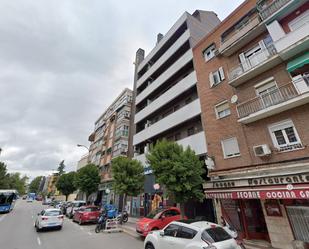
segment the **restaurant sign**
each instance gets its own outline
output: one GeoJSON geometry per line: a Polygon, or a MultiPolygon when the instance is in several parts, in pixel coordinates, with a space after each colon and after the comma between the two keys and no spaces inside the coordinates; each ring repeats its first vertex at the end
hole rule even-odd
{"type": "Polygon", "coordinates": [[[230,188],[235,187],[256,186],[266,186],[275,185],[292,184],[296,184],[309,183],[309,173],[305,174],[296,174],[280,176],[258,177],[249,179],[227,180],[215,181],[208,183],[205,184],[205,188],[230,188]],[[209,185],[212,184],[212,186],[209,185]]]}
{"type": "Polygon", "coordinates": [[[250,189],[243,189],[227,191],[221,192],[223,191],[207,191],[206,189],[205,194],[206,198],[225,199],[309,199],[309,186],[295,189],[287,187],[279,189],[256,189],[258,190],[250,189]]]}

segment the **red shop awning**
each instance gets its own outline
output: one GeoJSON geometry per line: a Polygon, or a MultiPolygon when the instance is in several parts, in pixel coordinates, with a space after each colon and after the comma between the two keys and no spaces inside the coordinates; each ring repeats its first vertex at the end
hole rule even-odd
{"type": "Polygon", "coordinates": [[[206,198],[227,199],[309,199],[309,185],[294,185],[288,184],[290,185],[269,186],[265,187],[253,188],[245,188],[223,189],[208,189],[204,190],[206,198]]]}

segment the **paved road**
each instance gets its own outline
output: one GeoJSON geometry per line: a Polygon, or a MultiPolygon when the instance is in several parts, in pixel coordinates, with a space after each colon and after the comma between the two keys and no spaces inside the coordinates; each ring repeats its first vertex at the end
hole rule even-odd
{"type": "Polygon", "coordinates": [[[63,229],[60,231],[46,231],[38,233],[35,230],[33,225],[36,214],[44,208],[40,202],[27,203],[25,200],[18,200],[14,209],[10,214],[0,214],[0,248],[3,249],[89,249],[100,249],[104,248],[113,249],[143,249],[143,242],[130,236],[125,233],[117,233],[107,234],[101,233],[97,235],[94,231],[94,225],[86,225],[80,226],[65,218],[63,229]]]}

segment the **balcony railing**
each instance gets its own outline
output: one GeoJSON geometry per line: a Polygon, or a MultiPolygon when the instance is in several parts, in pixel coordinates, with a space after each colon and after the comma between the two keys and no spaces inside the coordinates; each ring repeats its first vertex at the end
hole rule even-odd
{"type": "Polygon", "coordinates": [[[287,84],[277,88],[270,92],[256,97],[238,105],[237,108],[239,118],[243,118],[250,115],[251,114],[267,108],[278,104],[287,101],[300,95],[296,89],[293,83],[289,83],[287,84]]]}
{"type": "Polygon", "coordinates": [[[266,49],[262,49],[249,57],[251,58],[246,58],[243,62],[234,67],[230,70],[228,75],[230,81],[234,80],[253,68],[258,67],[260,64],[276,54],[277,54],[277,52],[273,44],[270,44],[266,49]]]}
{"type": "Polygon", "coordinates": [[[262,0],[257,3],[257,7],[261,17],[264,20],[280,9],[289,2],[293,0],[262,0]]]}

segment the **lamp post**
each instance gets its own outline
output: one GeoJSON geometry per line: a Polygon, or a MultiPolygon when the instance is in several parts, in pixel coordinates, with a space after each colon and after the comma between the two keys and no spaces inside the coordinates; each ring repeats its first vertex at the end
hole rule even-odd
{"type": "Polygon", "coordinates": [[[89,148],[87,146],[79,144],[77,144],[77,147],[83,147],[87,149],[89,153],[89,148]]]}

